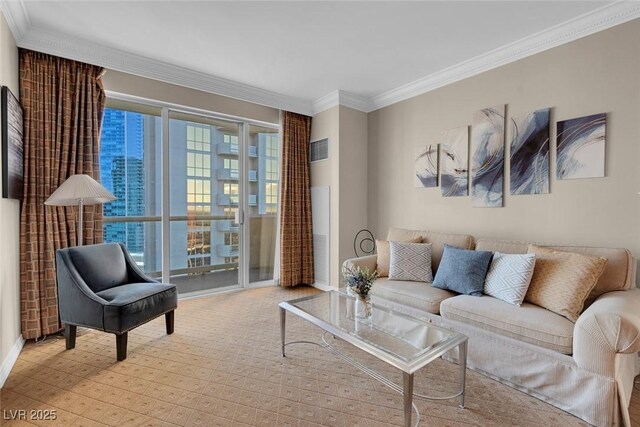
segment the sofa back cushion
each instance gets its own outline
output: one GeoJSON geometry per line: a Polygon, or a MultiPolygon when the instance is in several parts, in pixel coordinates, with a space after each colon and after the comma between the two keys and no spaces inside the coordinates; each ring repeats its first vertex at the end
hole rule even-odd
{"type": "Polygon", "coordinates": [[[578,319],[587,299],[603,272],[607,262],[606,258],[589,256],[573,252],[565,252],[529,244],[529,254],[535,254],[536,260],[535,267],[530,285],[525,296],[525,301],[535,304],[561,315],[574,322],[578,319]]]}
{"type": "Polygon", "coordinates": [[[69,256],[75,267],[82,278],[92,291],[96,293],[113,287],[122,285],[128,283],[128,273],[124,254],[119,244],[115,243],[108,243],[85,246],[68,248],[69,256]]]}
{"type": "MultiPolygon", "coordinates": [[[[417,237],[421,238],[423,243],[432,243],[432,262],[431,266],[434,274],[436,273],[444,251],[445,244],[464,249],[473,249],[474,245],[474,237],[466,234],[461,234],[443,233],[424,230],[412,230],[397,228],[390,228],[387,239],[389,241],[408,241],[417,237]]],[[[526,253],[526,247],[524,252],[526,253]]]]}
{"type": "MultiPolygon", "coordinates": [[[[554,245],[538,244],[536,245],[565,252],[572,252],[594,257],[602,257],[607,259],[607,263],[603,272],[599,279],[587,298],[586,305],[588,305],[596,298],[605,293],[618,290],[625,290],[630,289],[636,286],[636,270],[637,266],[636,261],[632,254],[626,249],[605,248],[578,246],[564,246],[554,245]]],[[[496,251],[504,253],[527,253],[529,243],[501,240],[479,239],[476,243],[476,249],[488,251],[496,251]]]]}

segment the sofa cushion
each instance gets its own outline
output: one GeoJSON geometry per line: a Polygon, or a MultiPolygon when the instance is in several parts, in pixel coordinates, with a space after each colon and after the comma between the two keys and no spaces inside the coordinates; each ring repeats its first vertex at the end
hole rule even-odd
{"type": "Polygon", "coordinates": [[[412,238],[420,238],[423,243],[432,243],[432,271],[436,273],[446,244],[464,249],[473,249],[474,243],[474,239],[472,235],[462,234],[442,233],[423,230],[410,230],[398,228],[390,228],[387,240],[400,241],[406,241],[412,238]]]}
{"type": "Polygon", "coordinates": [[[389,279],[396,280],[402,280],[424,282],[432,283],[433,279],[433,274],[431,268],[431,244],[427,243],[409,243],[390,241],[390,260],[389,279]]]}
{"type": "Polygon", "coordinates": [[[485,251],[467,250],[445,245],[444,253],[441,261],[440,268],[436,274],[433,285],[436,288],[449,290],[460,293],[470,295],[481,296],[483,292],[485,279],[492,257],[492,253],[485,251]]]}
{"type": "Polygon", "coordinates": [[[115,287],[96,293],[100,297],[108,302],[104,307],[104,329],[109,332],[121,333],[129,330],[157,316],[167,312],[177,307],[177,290],[175,285],[171,285],[159,283],[145,283],[128,284],[115,287]]]}
{"type": "MultiPolygon", "coordinates": [[[[376,240],[376,251],[377,253],[376,270],[378,273],[379,277],[386,277],[389,275],[390,263],[390,242],[382,240],[376,240]]],[[[422,241],[421,237],[415,237],[404,240],[396,240],[402,242],[415,243],[419,243],[422,241]]]]}
{"type": "Polygon", "coordinates": [[[525,301],[538,305],[563,316],[575,322],[583,309],[585,301],[605,268],[607,260],[604,258],[592,257],[575,253],[557,251],[552,249],[529,245],[529,253],[536,254],[536,264],[530,286],[525,296],[525,301]]]}
{"type": "Polygon", "coordinates": [[[535,263],[535,254],[504,254],[499,252],[495,252],[485,280],[484,289],[484,293],[514,305],[520,306],[523,301],[531,280],[533,274],[535,263]]]}
{"type": "Polygon", "coordinates": [[[435,288],[427,283],[391,280],[387,278],[378,278],[371,290],[371,295],[383,298],[394,303],[400,304],[431,313],[436,314],[440,313],[440,302],[457,294],[448,291],[435,288]]]}
{"type": "MultiPolygon", "coordinates": [[[[601,295],[611,291],[631,289],[636,287],[636,274],[637,264],[635,259],[628,249],[576,246],[567,246],[537,245],[541,246],[565,252],[572,252],[595,257],[603,257],[608,260],[605,269],[587,298],[587,305],[601,295]]],[[[511,241],[483,239],[479,239],[476,244],[476,249],[482,250],[495,251],[506,253],[527,253],[529,243],[511,241]]]]}
{"type": "Polygon", "coordinates": [[[564,317],[538,306],[526,302],[519,307],[489,296],[475,297],[462,295],[443,300],[440,306],[441,316],[452,321],[457,321],[499,334],[565,354],[572,354],[574,323],[564,317]]]}

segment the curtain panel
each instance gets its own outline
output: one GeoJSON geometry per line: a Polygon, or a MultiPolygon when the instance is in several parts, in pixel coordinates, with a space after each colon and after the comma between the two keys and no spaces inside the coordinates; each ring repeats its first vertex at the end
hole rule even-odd
{"type": "Polygon", "coordinates": [[[282,112],[282,159],[280,225],[280,285],[284,287],[291,287],[300,284],[314,284],[314,267],[311,204],[309,147],[311,132],[311,117],[289,112],[282,112]]]}
{"type": "MultiPolygon", "coordinates": [[[[57,207],[44,205],[45,200],[72,174],[87,174],[99,181],[99,138],[106,97],[101,80],[103,68],[28,50],[20,49],[20,98],[24,111],[24,193],[21,213],[20,250],[21,321],[22,335],[26,340],[57,332],[61,329],[58,315],[55,258],[56,249],[76,245],[76,221],[77,207],[57,207]]],[[[88,244],[102,243],[102,206],[85,206],[84,214],[83,243],[88,244]]]]}

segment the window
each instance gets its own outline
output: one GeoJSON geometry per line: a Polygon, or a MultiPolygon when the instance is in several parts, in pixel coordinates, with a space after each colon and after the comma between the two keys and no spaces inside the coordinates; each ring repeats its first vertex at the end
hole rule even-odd
{"type": "Polygon", "coordinates": [[[276,127],[255,125],[250,122],[189,113],[168,108],[168,115],[161,114],[162,108],[108,98],[103,122],[100,166],[102,183],[118,197],[114,202],[103,204],[105,242],[124,242],[140,267],[154,277],[169,276],[163,278],[177,284],[181,293],[201,290],[203,281],[214,287],[238,284],[238,278],[246,278],[247,283],[272,278],[275,242],[277,238],[275,230],[279,185],[279,139],[276,127]],[[241,252],[240,229],[253,239],[260,238],[260,245],[252,245],[241,252]],[[244,225],[237,224],[234,220],[240,206],[248,206],[244,225]],[[239,274],[239,251],[247,256],[247,272],[239,274]],[[168,179],[163,179],[163,157],[169,156],[168,179]],[[168,228],[170,247],[162,247],[162,232],[168,228]],[[168,194],[168,215],[162,215],[163,197],[168,194]],[[166,128],[168,140],[168,153],[163,152],[163,133],[166,128]],[[189,282],[196,275],[212,275],[203,280],[189,282]],[[247,192],[240,195],[240,180],[247,192]],[[162,117],[168,117],[168,125],[165,129],[162,117]],[[168,261],[163,269],[162,260],[168,261]]]}
{"type": "Polygon", "coordinates": [[[203,154],[195,152],[187,152],[187,175],[195,177],[211,177],[211,156],[208,154],[203,154]]]}
{"type": "Polygon", "coordinates": [[[230,183],[224,183],[223,186],[223,193],[228,196],[229,196],[229,200],[231,204],[237,205],[239,203],[239,199],[238,184],[230,183]]]}
{"type": "Polygon", "coordinates": [[[211,132],[209,126],[197,124],[198,123],[189,123],[187,126],[187,137],[186,135],[187,149],[192,150],[211,152],[211,132]]]}
{"type": "Polygon", "coordinates": [[[160,110],[138,104],[109,100],[104,113],[101,135],[101,145],[99,154],[101,183],[114,194],[116,200],[102,205],[104,242],[121,242],[125,244],[137,264],[147,273],[155,277],[161,274],[162,257],[156,242],[160,241],[161,226],[160,222],[161,204],[160,194],[161,174],[161,125],[160,110]]]}

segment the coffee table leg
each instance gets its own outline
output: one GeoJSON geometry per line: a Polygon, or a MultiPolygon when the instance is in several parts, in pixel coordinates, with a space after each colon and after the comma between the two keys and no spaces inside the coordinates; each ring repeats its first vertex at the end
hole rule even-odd
{"type": "Polygon", "coordinates": [[[411,427],[412,423],[412,417],[413,385],[413,374],[410,374],[403,372],[403,387],[404,409],[404,427],[411,427]]]}
{"type": "Polygon", "coordinates": [[[281,336],[282,356],[286,358],[285,349],[285,331],[286,315],[286,311],[284,308],[280,307],[280,318],[281,336]]]}
{"type": "Polygon", "coordinates": [[[467,351],[467,339],[459,345],[459,355],[460,377],[461,387],[460,404],[460,408],[464,408],[465,401],[466,379],[466,373],[467,351]]]}

